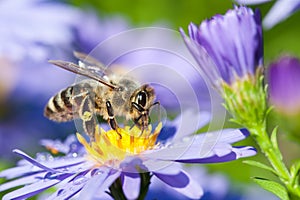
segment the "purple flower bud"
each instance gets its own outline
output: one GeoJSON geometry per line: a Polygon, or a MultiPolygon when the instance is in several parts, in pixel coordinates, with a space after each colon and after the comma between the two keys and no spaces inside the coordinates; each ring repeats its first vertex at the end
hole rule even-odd
{"type": "Polygon", "coordinates": [[[181,29],[181,32],[186,44],[198,63],[201,69],[214,85],[218,87],[220,79],[229,84],[233,83],[238,77],[242,78],[247,75],[254,75],[257,68],[263,64],[263,51],[262,30],[260,18],[260,13],[257,9],[254,13],[250,8],[240,6],[228,11],[225,15],[216,15],[210,19],[204,21],[198,26],[190,23],[189,30],[189,39],[181,29]]]}
{"type": "Polygon", "coordinates": [[[289,115],[295,115],[300,113],[300,92],[299,88],[300,82],[300,61],[296,58],[288,56],[284,56],[277,61],[271,64],[269,68],[269,85],[270,101],[274,106],[276,110],[282,113],[289,115]]]}

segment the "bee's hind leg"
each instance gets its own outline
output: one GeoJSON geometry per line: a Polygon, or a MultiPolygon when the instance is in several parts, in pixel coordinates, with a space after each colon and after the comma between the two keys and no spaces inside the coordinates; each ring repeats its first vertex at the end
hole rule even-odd
{"type": "Polygon", "coordinates": [[[117,132],[120,137],[120,139],[122,138],[121,134],[117,131],[118,125],[114,115],[114,111],[112,106],[110,102],[111,101],[106,101],[106,105],[108,116],[108,122],[111,128],[117,132]]]}
{"type": "Polygon", "coordinates": [[[95,115],[94,114],[93,110],[94,108],[90,97],[89,98],[89,95],[85,96],[82,102],[80,107],[79,114],[80,117],[83,122],[83,128],[84,130],[88,135],[92,141],[94,140],[95,132],[96,132],[97,120],[95,115]]]}

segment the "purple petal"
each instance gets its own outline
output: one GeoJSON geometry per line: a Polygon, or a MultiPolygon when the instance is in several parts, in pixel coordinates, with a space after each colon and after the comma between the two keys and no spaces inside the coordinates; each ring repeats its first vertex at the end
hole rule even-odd
{"type": "Polygon", "coordinates": [[[46,175],[47,173],[48,172],[44,172],[42,173],[36,174],[20,178],[4,183],[0,185],[0,192],[1,192],[8,189],[23,185],[25,185],[33,183],[39,180],[38,177],[40,177],[40,179],[46,175]]]}
{"type": "MultiPolygon", "coordinates": [[[[0,177],[4,177],[8,179],[10,179],[18,177],[23,175],[27,173],[32,173],[31,170],[32,169],[34,168],[30,165],[25,165],[27,166],[20,166],[7,169],[0,172],[0,177]]],[[[37,168],[36,172],[40,171],[44,171],[39,168],[37,168]]]]}
{"type": "Polygon", "coordinates": [[[116,171],[112,169],[106,167],[102,167],[97,170],[97,171],[93,176],[87,183],[83,188],[78,199],[83,199],[90,200],[98,193],[102,194],[120,175],[121,173],[120,171],[116,171]]]}
{"type": "Polygon", "coordinates": [[[185,171],[181,170],[181,172],[176,175],[168,175],[156,173],[153,174],[159,179],[165,183],[173,189],[192,199],[198,199],[203,195],[203,191],[200,185],[197,184],[185,171]]]}
{"type": "Polygon", "coordinates": [[[236,79],[236,76],[242,77],[249,74],[254,75],[256,68],[262,64],[263,57],[262,34],[260,18],[260,14],[257,10],[255,13],[249,8],[241,6],[228,11],[225,15],[216,15],[209,20],[203,21],[198,28],[193,23],[189,27],[190,40],[183,34],[186,44],[198,63],[201,69],[215,86],[219,87],[220,86],[214,82],[220,80],[220,78],[230,84],[236,79]]]}
{"type": "MultiPolygon", "coordinates": [[[[219,85],[218,81],[221,76],[217,69],[218,69],[215,63],[207,52],[203,47],[188,37],[186,35],[183,30],[184,29],[180,29],[180,32],[182,36],[187,47],[197,62],[200,67],[200,69],[205,76],[208,77],[208,81],[210,81],[211,85],[219,87],[217,86],[219,85]]],[[[190,30],[194,30],[195,26],[194,24],[190,24],[189,28],[190,30]]],[[[192,39],[192,35],[195,33],[190,31],[190,36],[192,39]]]]}
{"type": "Polygon", "coordinates": [[[142,170],[147,171],[147,167],[145,166],[144,166],[143,162],[140,157],[136,157],[132,156],[134,157],[127,156],[124,160],[120,165],[120,168],[123,172],[132,173],[130,174],[139,173],[139,169],[138,171],[137,166],[142,170]]]}
{"type": "Polygon", "coordinates": [[[170,123],[176,127],[177,131],[173,140],[174,141],[178,140],[188,135],[190,135],[207,124],[210,120],[211,118],[211,114],[208,112],[204,112],[196,113],[191,110],[188,110],[182,113],[182,114],[173,121],[170,123]]]}
{"type": "Polygon", "coordinates": [[[46,199],[48,200],[62,200],[71,198],[73,196],[79,192],[90,179],[90,176],[88,176],[87,177],[86,172],[82,173],[80,173],[77,175],[70,177],[72,179],[67,179],[63,181],[66,182],[67,182],[57,189],[58,190],[46,199]]]}
{"type": "MultiPolygon", "coordinates": [[[[75,157],[77,158],[72,157],[68,158],[69,157],[63,157],[65,158],[61,158],[50,161],[43,162],[43,164],[39,164],[45,167],[42,170],[41,168],[34,165],[31,165],[31,163],[29,163],[25,165],[12,168],[0,172],[0,177],[5,177],[8,179],[16,178],[17,177],[26,175],[30,175],[30,174],[39,172],[48,171],[47,169],[50,167],[55,170],[57,170],[53,172],[59,172],[59,170],[64,170],[68,169],[69,174],[70,173],[75,172],[80,168],[86,168],[92,166],[92,163],[85,161],[85,158],[81,157],[75,157]]],[[[35,160],[35,162],[39,162],[37,161],[35,160]]]]}
{"type": "Polygon", "coordinates": [[[232,150],[235,152],[237,159],[245,157],[248,157],[256,155],[257,152],[256,149],[250,146],[246,146],[244,147],[236,147],[232,150]]]}
{"type": "Polygon", "coordinates": [[[139,192],[141,180],[139,176],[135,178],[128,176],[125,175],[123,178],[123,191],[127,199],[137,199],[139,192]]]}
{"type": "Polygon", "coordinates": [[[179,173],[181,168],[179,164],[172,161],[166,161],[158,159],[151,159],[144,161],[143,164],[147,169],[147,170],[151,172],[156,171],[157,171],[164,174],[177,174],[179,173]]]}
{"type": "Polygon", "coordinates": [[[238,4],[245,5],[252,5],[264,3],[272,1],[273,0],[235,0],[238,4]]]}
{"type": "Polygon", "coordinates": [[[40,144],[44,146],[48,149],[52,150],[52,149],[58,152],[60,152],[66,154],[71,153],[75,153],[72,155],[80,155],[83,153],[85,153],[85,151],[84,147],[80,144],[75,135],[69,135],[63,143],[61,140],[42,139],[40,142],[40,144]]]}
{"type": "Polygon", "coordinates": [[[154,172],[156,172],[162,174],[171,175],[175,175],[179,173],[180,173],[182,166],[181,168],[181,164],[173,162],[174,161],[170,161],[154,160],[149,160],[144,162],[144,165],[148,167],[149,171],[154,172]]]}
{"type": "Polygon", "coordinates": [[[216,155],[204,158],[194,159],[181,159],[177,160],[177,162],[188,163],[213,163],[226,162],[234,160],[245,157],[252,156],[256,154],[256,152],[255,148],[251,147],[238,147],[236,148],[232,148],[232,151],[228,154],[221,156],[216,155]]]}
{"type": "Polygon", "coordinates": [[[36,183],[28,185],[19,189],[13,191],[7,194],[3,197],[3,200],[21,199],[25,199],[32,196],[37,194],[55,185],[60,182],[60,180],[54,179],[43,179],[45,180],[37,181],[36,183]]]}
{"type": "Polygon", "coordinates": [[[298,10],[300,5],[300,1],[298,0],[277,0],[271,9],[265,17],[263,23],[264,27],[265,27],[268,29],[272,28],[273,26],[289,17],[289,16],[297,10],[298,10]]]}
{"type": "Polygon", "coordinates": [[[173,160],[198,159],[210,157],[214,155],[223,156],[230,153],[232,150],[231,143],[244,139],[248,134],[245,128],[240,130],[236,129],[225,129],[223,130],[214,132],[210,132],[205,134],[201,134],[191,137],[183,138],[183,140],[179,141],[173,143],[168,146],[162,147],[158,150],[148,151],[143,154],[146,157],[150,159],[160,160],[164,160],[168,161],[173,160]]]}
{"type": "Polygon", "coordinates": [[[53,173],[57,172],[56,170],[49,168],[45,166],[39,162],[32,158],[30,156],[23,152],[17,149],[16,149],[14,150],[13,151],[13,152],[24,158],[26,160],[32,164],[42,169],[50,172],[55,172],[53,173]]]}
{"type": "Polygon", "coordinates": [[[182,188],[188,185],[189,181],[189,177],[184,173],[181,170],[178,174],[172,175],[160,174],[156,172],[154,172],[154,175],[161,180],[172,187],[181,188],[182,188]]]}

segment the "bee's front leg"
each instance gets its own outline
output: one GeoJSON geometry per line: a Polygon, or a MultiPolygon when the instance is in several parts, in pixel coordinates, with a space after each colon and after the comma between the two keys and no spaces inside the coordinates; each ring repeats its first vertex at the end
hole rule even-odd
{"type": "Polygon", "coordinates": [[[121,134],[117,132],[118,125],[115,118],[114,113],[113,107],[112,106],[110,102],[111,101],[106,101],[106,105],[108,116],[108,122],[111,128],[116,131],[119,135],[121,139],[121,136],[122,138],[121,134]]]}

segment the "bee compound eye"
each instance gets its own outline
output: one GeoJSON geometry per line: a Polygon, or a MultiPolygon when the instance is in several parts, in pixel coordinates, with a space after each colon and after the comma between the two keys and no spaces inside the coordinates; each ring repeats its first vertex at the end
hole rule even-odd
{"type": "Polygon", "coordinates": [[[138,93],[136,97],[136,103],[141,106],[144,107],[146,106],[147,100],[147,95],[145,91],[142,91],[138,92],[138,93]]]}

